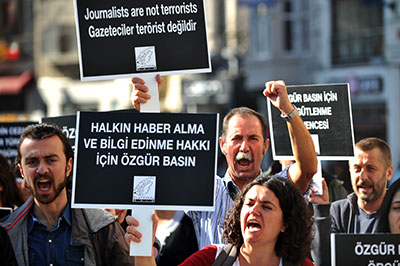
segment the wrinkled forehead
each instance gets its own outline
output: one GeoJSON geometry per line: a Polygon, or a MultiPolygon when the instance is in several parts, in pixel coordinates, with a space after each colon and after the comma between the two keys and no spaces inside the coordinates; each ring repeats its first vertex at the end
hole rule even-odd
{"type": "Polygon", "coordinates": [[[263,135],[261,122],[260,121],[256,116],[250,115],[243,115],[237,114],[233,116],[232,116],[228,123],[227,132],[229,134],[236,134],[240,132],[242,132],[248,134],[256,134],[261,136],[263,135]]]}
{"type": "Polygon", "coordinates": [[[385,162],[384,157],[381,151],[376,147],[372,149],[366,151],[362,150],[357,147],[355,147],[354,152],[355,150],[354,158],[348,161],[350,165],[359,164],[380,164],[385,165],[385,162]]]}

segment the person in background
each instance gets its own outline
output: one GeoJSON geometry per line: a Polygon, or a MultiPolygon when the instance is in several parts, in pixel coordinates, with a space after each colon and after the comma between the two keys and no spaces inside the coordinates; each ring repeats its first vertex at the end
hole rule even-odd
{"type": "Polygon", "coordinates": [[[75,262],[86,265],[132,265],[134,259],[129,256],[129,245],[124,239],[124,231],[113,216],[103,210],[95,209],[81,209],[71,208],[70,195],[67,189],[73,163],[73,152],[68,140],[59,127],[54,125],[42,123],[28,126],[21,134],[16,161],[20,172],[25,181],[25,186],[31,191],[32,195],[24,204],[12,213],[6,219],[1,221],[0,225],[5,228],[11,240],[16,258],[20,266],[29,265],[66,265],[75,262]]]}
{"type": "Polygon", "coordinates": [[[195,252],[198,251],[197,241],[192,220],[182,211],[177,211],[155,210],[158,220],[158,229],[156,233],[156,237],[161,243],[160,253],[156,257],[156,262],[158,266],[178,265],[195,252]]]}
{"type": "Polygon", "coordinates": [[[2,265],[13,266],[18,266],[13,249],[12,244],[6,231],[3,227],[0,226],[0,264],[2,265]]]}
{"type": "MultiPolygon", "coordinates": [[[[329,237],[330,233],[373,233],[377,232],[379,217],[379,210],[386,194],[387,182],[391,179],[393,171],[391,151],[387,143],[381,139],[372,137],[363,139],[356,143],[355,148],[355,155],[353,159],[349,160],[349,167],[352,186],[354,192],[348,195],[346,199],[339,200],[329,204],[329,192],[325,188],[322,197],[314,197],[313,203],[314,219],[319,222],[325,224],[325,226],[316,226],[316,234],[314,246],[317,251],[314,261],[319,261],[315,264],[320,266],[330,265],[330,244],[329,237]]],[[[313,198],[312,194],[309,198],[313,198]]]]}
{"type": "MultiPolygon", "coordinates": [[[[245,185],[258,177],[262,177],[261,162],[269,146],[269,140],[267,136],[267,126],[263,115],[247,107],[240,107],[232,109],[224,118],[221,137],[219,139],[220,148],[225,157],[228,167],[223,178],[217,177],[215,199],[215,212],[199,211],[190,211],[186,213],[192,219],[195,230],[199,248],[212,244],[224,243],[222,235],[224,221],[228,212],[233,206],[234,199],[245,185]]],[[[317,159],[312,139],[296,109],[289,100],[285,83],[281,81],[271,81],[266,83],[264,94],[271,101],[272,105],[279,109],[282,117],[286,122],[291,140],[293,154],[297,162],[293,163],[275,176],[285,178],[292,181],[302,194],[307,194],[311,188],[310,183],[317,170],[317,159]]],[[[142,103],[146,103],[150,98],[148,94],[148,89],[143,80],[139,78],[133,78],[134,88],[131,98],[132,103],[135,108],[142,103]]]]}
{"type": "Polygon", "coordinates": [[[384,233],[393,233],[400,234],[400,179],[398,179],[393,183],[391,184],[386,194],[379,211],[379,220],[378,225],[377,232],[384,233]]]}
{"type": "MultiPolygon", "coordinates": [[[[294,265],[314,265],[307,257],[310,251],[312,223],[311,217],[305,200],[293,183],[286,179],[278,178],[262,177],[254,180],[244,187],[235,201],[235,206],[230,212],[224,227],[224,237],[229,244],[209,245],[194,254],[182,263],[181,266],[195,265],[199,266],[238,265],[262,265],[281,266],[294,265]]],[[[126,240],[140,242],[140,235],[135,229],[138,224],[136,219],[130,216],[127,219],[129,226],[125,235],[126,240]]],[[[155,265],[155,257],[135,257],[135,266],[146,266],[155,265]]],[[[153,218],[155,229],[158,219],[153,218]]],[[[153,228],[153,239],[155,233],[153,228]]]]}
{"type": "Polygon", "coordinates": [[[16,182],[15,176],[7,159],[7,158],[0,154],[0,207],[7,207],[15,209],[24,203],[24,202],[19,192],[16,182]]]}

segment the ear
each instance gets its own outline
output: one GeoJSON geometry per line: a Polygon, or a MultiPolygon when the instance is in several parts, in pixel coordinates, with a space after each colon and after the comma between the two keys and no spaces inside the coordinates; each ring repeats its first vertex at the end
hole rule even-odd
{"type": "Polygon", "coordinates": [[[66,169],[66,176],[69,176],[72,169],[73,161],[72,157],[71,159],[70,157],[67,162],[66,169]]]}
{"type": "Polygon", "coordinates": [[[281,228],[280,232],[284,233],[286,230],[287,225],[285,224],[283,224],[281,228]]]}
{"type": "Polygon", "coordinates": [[[3,190],[3,187],[4,186],[0,185],[0,192],[4,191],[3,190]]]}
{"type": "Polygon", "coordinates": [[[386,178],[388,182],[392,177],[393,171],[393,165],[389,165],[391,166],[387,169],[386,174],[386,178]]]}
{"type": "Polygon", "coordinates": [[[17,166],[19,171],[21,175],[21,177],[23,177],[24,179],[23,169],[20,162],[19,164],[18,162],[17,166]]]}
{"type": "Polygon", "coordinates": [[[227,152],[226,151],[226,147],[225,142],[220,136],[219,139],[219,143],[221,151],[225,156],[227,152]]]}
{"type": "Polygon", "coordinates": [[[265,155],[268,150],[270,142],[269,138],[267,138],[264,143],[264,147],[263,154],[265,155]]]}

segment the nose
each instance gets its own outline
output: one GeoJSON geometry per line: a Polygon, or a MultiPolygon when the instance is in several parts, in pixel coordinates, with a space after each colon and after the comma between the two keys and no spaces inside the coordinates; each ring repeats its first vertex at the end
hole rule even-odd
{"type": "Polygon", "coordinates": [[[46,173],[48,169],[46,164],[45,162],[41,160],[38,165],[37,169],[36,170],[37,173],[42,174],[46,173]]]}
{"type": "Polygon", "coordinates": [[[365,170],[366,169],[362,168],[359,174],[359,178],[363,181],[367,179],[367,175],[365,170]]]}
{"type": "Polygon", "coordinates": [[[249,148],[247,140],[243,139],[240,147],[240,151],[244,152],[248,152],[249,150],[249,148]]]}
{"type": "Polygon", "coordinates": [[[258,205],[260,204],[256,203],[252,206],[251,207],[249,213],[250,214],[258,214],[258,205]]]}

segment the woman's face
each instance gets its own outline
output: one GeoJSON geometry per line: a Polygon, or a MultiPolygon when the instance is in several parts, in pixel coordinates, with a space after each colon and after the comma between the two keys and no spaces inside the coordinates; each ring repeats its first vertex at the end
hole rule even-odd
{"type": "Polygon", "coordinates": [[[284,231],[284,224],[282,212],[278,199],[273,192],[264,186],[255,185],[246,193],[240,216],[241,230],[244,242],[252,244],[257,243],[263,244],[268,243],[276,243],[279,233],[284,231]]]}
{"type": "Polygon", "coordinates": [[[398,189],[393,196],[388,217],[390,232],[393,233],[400,233],[400,189],[398,189]]]}

